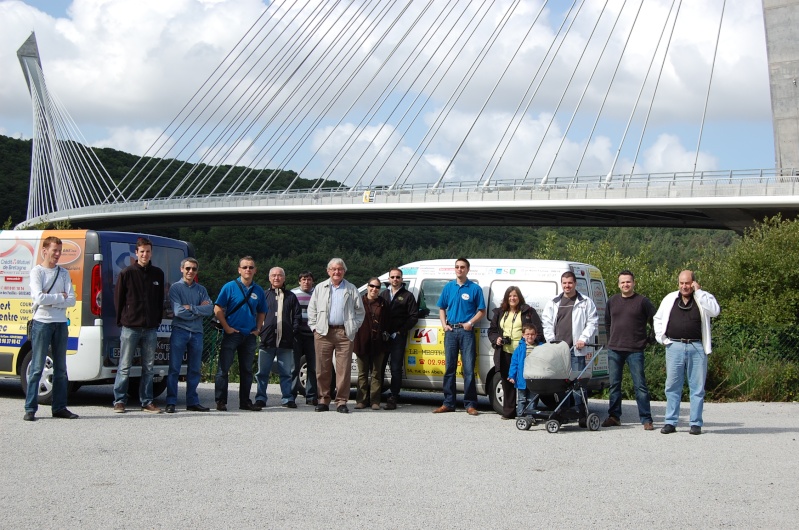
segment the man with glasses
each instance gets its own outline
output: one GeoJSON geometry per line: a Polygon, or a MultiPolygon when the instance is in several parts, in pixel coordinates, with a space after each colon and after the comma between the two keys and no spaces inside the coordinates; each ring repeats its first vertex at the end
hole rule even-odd
{"type": "Polygon", "coordinates": [[[398,268],[392,268],[389,272],[390,287],[382,292],[380,296],[384,298],[388,304],[389,310],[389,319],[386,331],[389,335],[388,348],[388,354],[381,373],[385,373],[385,364],[390,364],[391,380],[391,393],[386,402],[385,410],[392,410],[396,409],[401,387],[404,356],[407,343],[408,332],[414,327],[418,320],[418,305],[414,295],[405,288],[403,281],[403,272],[398,268]]]}
{"type": "Polygon", "coordinates": [[[240,259],[238,270],[240,277],[225,284],[222,288],[215,303],[214,312],[224,331],[224,334],[220,348],[218,368],[215,380],[215,391],[216,407],[218,411],[227,411],[228,383],[229,372],[234,359],[234,353],[238,354],[240,380],[239,405],[240,410],[258,411],[262,409],[251,402],[249,397],[253,379],[253,365],[258,332],[263,326],[265,315],[267,309],[264,290],[253,281],[257,269],[253,257],[246,256],[240,259]]]}
{"type": "Polygon", "coordinates": [[[455,272],[456,278],[445,285],[437,303],[439,310],[439,315],[445,334],[445,371],[443,382],[444,402],[434,413],[454,412],[456,396],[456,375],[459,351],[461,357],[463,373],[464,405],[468,414],[474,416],[478,415],[476,385],[474,374],[476,359],[476,344],[474,326],[485,314],[486,307],[481,286],[467,278],[471,266],[466,258],[458,258],[455,263],[455,272]]]}
{"type": "Polygon", "coordinates": [[[292,372],[292,396],[296,399],[300,392],[300,373],[302,357],[305,356],[306,372],[305,395],[307,405],[317,406],[318,402],[317,395],[316,360],[313,332],[308,325],[308,307],[314,288],[314,277],[311,271],[303,271],[298,276],[299,287],[292,290],[297,298],[302,314],[299,332],[295,334],[294,349],[294,368],[292,372]]]}
{"type": "Polygon", "coordinates": [[[182,279],[174,283],[169,289],[169,299],[173,309],[172,329],[170,339],[169,371],[167,378],[167,393],[165,413],[175,413],[178,391],[178,382],[184,351],[187,355],[186,394],[186,411],[207,412],[211,409],[200,404],[197,389],[201,376],[203,341],[203,318],[212,316],[214,307],[206,289],[195,281],[198,270],[198,260],[190,257],[181,261],[182,279]]]}
{"type": "Polygon", "coordinates": [[[666,434],[675,433],[679,417],[679,411],[684,380],[687,374],[690,397],[689,433],[693,435],[700,435],[703,422],[703,408],[707,370],[707,356],[712,352],[710,320],[720,314],[720,306],[713,295],[701,289],[692,271],[684,270],[678,276],[679,290],[665,296],[654,318],[655,339],[666,346],[666,366],[667,376],[665,386],[667,402],[664,423],[660,433],[666,434]]]}
{"type": "Polygon", "coordinates": [[[348,413],[347,402],[349,397],[351,382],[351,365],[354,339],[365,318],[365,312],[360,294],[355,286],[343,279],[347,269],[343,259],[333,257],[328,264],[327,269],[329,279],[322,282],[315,288],[308,305],[308,325],[314,332],[317,361],[317,382],[319,394],[319,402],[315,409],[318,412],[328,411],[331,400],[331,381],[335,351],[336,392],[335,400],[337,412],[348,413]]]}
{"type": "Polygon", "coordinates": [[[255,406],[266,407],[267,397],[267,388],[273,364],[277,359],[279,380],[281,392],[281,406],[288,408],[298,408],[291,390],[291,383],[294,360],[294,352],[293,348],[295,336],[299,330],[301,319],[301,310],[296,297],[293,292],[285,290],[285,271],[280,267],[273,267],[269,273],[270,288],[265,295],[268,309],[263,326],[260,331],[261,341],[258,358],[257,389],[255,406]]]}

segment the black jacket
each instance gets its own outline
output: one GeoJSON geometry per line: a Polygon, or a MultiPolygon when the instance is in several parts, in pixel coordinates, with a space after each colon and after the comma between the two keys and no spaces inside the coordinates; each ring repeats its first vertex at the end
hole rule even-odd
{"type": "Polygon", "coordinates": [[[115,289],[115,305],[117,325],[135,328],[157,328],[160,324],[163,316],[166,287],[163,271],[150,263],[143,267],[135,262],[120,272],[115,289]]]}
{"type": "Polygon", "coordinates": [[[283,297],[282,333],[280,344],[276,344],[277,336],[277,302],[275,289],[265,289],[265,298],[267,309],[265,316],[264,325],[260,332],[261,348],[293,348],[293,341],[300,328],[302,317],[301,307],[295,294],[290,290],[283,288],[283,297]]]}
{"type": "Polygon", "coordinates": [[[385,330],[390,334],[397,333],[401,335],[407,334],[416,324],[418,320],[418,305],[414,295],[402,285],[392,300],[391,298],[390,287],[382,292],[380,296],[385,300],[388,305],[389,311],[389,318],[385,330]]]}

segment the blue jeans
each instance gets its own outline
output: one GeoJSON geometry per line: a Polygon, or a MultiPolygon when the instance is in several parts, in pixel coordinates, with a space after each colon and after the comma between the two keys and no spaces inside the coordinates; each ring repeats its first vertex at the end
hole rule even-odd
{"type": "Polygon", "coordinates": [[[258,359],[258,372],[256,375],[257,384],[256,401],[260,401],[267,402],[267,388],[274,360],[277,359],[279,377],[281,392],[281,403],[284,404],[295,401],[292,391],[292,373],[294,366],[294,353],[293,349],[283,348],[268,348],[259,350],[258,359]]]}
{"type": "Polygon", "coordinates": [[[66,353],[68,334],[68,327],[66,322],[42,322],[34,320],[32,326],[32,358],[28,369],[27,390],[25,405],[25,411],[35,413],[38,409],[38,396],[40,382],[48,354],[52,360],[53,375],[52,386],[52,402],[51,409],[53,413],[65,409],[67,405],[67,387],[68,381],[66,363],[66,353]]]}
{"type": "Polygon", "coordinates": [[[239,396],[240,404],[248,403],[253,377],[252,367],[254,362],[256,343],[256,336],[251,333],[245,334],[236,332],[231,334],[224,334],[220,348],[218,368],[215,380],[215,400],[226,404],[228,395],[228,384],[229,372],[234,360],[234,355],[238,353],[240,379],[240,391],[239,396]]]}
{"type": "Polygon", "coordinates": [[[529,401],[535,394],[527,388],[520,389],[516,388],[516,415],[521,416],[529,401]]]}
{"type": "Polygon", "coordinates": [[[203,339],[203,332],[191,332],[182,328],[172,327],[170,342],[169,370],[167,380],[167,393],[166,404],[173,405],[177,404],[178,382],[184,352],[187,352],[186,397],[186,406],[192,406],[200,404],[197,388],[201,378],[203,339]]]}
{"type": "Polygon", "coordinates": [[[445,333],[445,373],[443,379],[444,406],[455,408],[456,394],[456,373],[458,366],[458,356],[460,352],[463,373],[464,403],[464,408],[477,407],[477,399],[476,384],[474,373],[476,358],[475,339],[474,330],[467,331],[462,328],[456,328],[445,333]]]}
{"type": "MultiPolygon", "coordinates": [[[[580,374],[586,366],[586,358],[583,356],[577,356],[572,353],[571,356],[571,378],[578,378],[580,374]]],[[[578,390],[572,393],[574,401],[574,406],[583,416],[584,410],[582,406],[583,401],[581,393],[578,390]]],[[[579,378],[585,377],[585,374],[579,378]]],[[[589,373],[588,369],[585,373],[589,373]]]]}
{"type": "Polygon", "coordinates": [[[295,335],[294,346],[294,368],[292,372],[292,394],[295,398],[300,392],[300,362],[303,355],[305,356],[307,371],[306,375],[305,396],[306,400],[310,400],[317,399],[318,393],[317,387],[316,366],[316,359],[314,341],[313,335],[307,335],[300,333],[295,335]]]}
{"type": "Polygon", "coordinates": [[[644,369],[645,357],[643,351],[635,352],[619,352],[612,350],[608,350],[609,390],[610,394],[608,415],[620,419],[622,412],[622,393],[621,389],[624,364],[626,363],[629,367],[634,387],[639,416],[641,423],[652,423],[652,418],[650,404],[650,396],[645,377],[644,369]]]}
{"type": "Polygon", "coordinates": [[[387,360],[390,366],[391,379],[390,390],[390,395],[396,399],[399,398],[402,381],[403,365],[405,357],[405,353],[407,340],[407,333],[398,333],[395,338],[389,340],[387,360]]]}
{"type": "Polygon", "coordinates": [[[666,346],[666,368],[667,374],[665,386],[665,391],[667,402],[664,423],[676,426],[678,422],[680,405],[684,381],[687,374],[690,397],[690,425],[703,426],[703,421],[702,417],[705,391],[704,387],[707,373],[707,358],[701,342],[684,343],[674,342],[666,346]]]}
{"type": "Polygon", "coordinates": [[[141,356],[141,375],[139,389],[139,397],[142,408],[153,402],[153,368],[157,342],[157,328],[135,328],[123,327],[120,336],[121,343],[119,363],[114,385],[114,403],[127,404],[129,377],[130,368],[133,362],[134,354],[138,346],[141,356]]]}

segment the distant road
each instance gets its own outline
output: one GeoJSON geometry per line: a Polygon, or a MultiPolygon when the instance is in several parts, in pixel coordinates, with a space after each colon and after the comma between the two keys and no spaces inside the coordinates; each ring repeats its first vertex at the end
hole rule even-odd
{"type": "MultiPolygon", "coordinates": [[[[429,412],[441,403],[439,394],[409,393],[396,411],[362,411],[317,413],[303,401],[295,411],[273,405],[280,399],[270,384],[270,407],[260,412],[186,413],[183,385],[177,414],[113,413],[111,386],[86,387],[71,397],[70,409],[82,416],[77,420],[52,420],[49,407],[40,407],[37,423],[22,422],[23,399],[17,383],[0,380],[0,439],[4,454],[0,462],[0,528],[166,528],[189,527],[218,528],[470,528],[794,528],[799,517],[796,489],[799,482],[799,403],[706,404],[704,435],[690,436],[684,423],[672,435],[644,431],[636,421],[635,402],[624,403],[623,426],[591,432],[566,424],[558,434],[548,434],[541,425],[519,432],[512,421],[501,421],[483,400],[479,417],[468,417],[461,407],[455,414],[434,415],[429,412]]],[[[213,404],[213,385],[201,384],[200,395],[205,406],[213,404]]],[[[604,419],[608,403],[592,399],[591,409],[604,419]]],[[[661,427],[665,403],[652,403],[656,424],[661,427]]],[[[236,405],[238,385],[231,385],[230,403],[236,405]]]]}

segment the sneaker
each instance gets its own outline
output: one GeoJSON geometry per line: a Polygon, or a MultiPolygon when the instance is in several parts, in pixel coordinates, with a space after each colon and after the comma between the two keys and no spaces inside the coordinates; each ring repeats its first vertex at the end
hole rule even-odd
{"type": "Polygon", "coordinates": [[[161,408],[156,407],[152,402],[147,405],[142,407],[141,410],[148,413],[159,414],[163,412],[161,408]]]}
{"type": "Polygon", "coordinates": [[[72,412],[65,408],[58,411],[52,413],[52,418],[73,419],[78,419],[79,417],[78,415],[72,412]]]}
{"type": "Polygon", "coordinates": [[[676,429],[674,425],[668,424],[664,424],[664,426],[662,427],[660,432],[663,434],[670,434],[676,432],[676,429]]]}
{"type": "Polygon", "coordinates": [[[602,427],[606,427],[621,426],[621,421],[617,418],[612,416],[608,416],[602,423],[601,425],[602,427]]]}
{"type": "Polygon", "coordinates": [[[125,413],[126,409],[125,404],[121,402],[118,402],[114,404],[113,408],[113,412],[116,413],[125,413]]]}
{"type": "Polygon", "coordinates": [[[691,425],[690,428],[689,433],[692,435],[701,435],[701,427],[697,425],[691,425]]]}
{"type": "Polygon", "coordinates": [[[388,399],[384,408],[386,410],[395,410],[397,407],[397,398],[391,395],[388,399]]]}
{"type": "Polygon", "coordinates": [[[37,421],[36,417],[35,416],[35,412],[27,411],[26,411],[23,417],[24,422],[25,421],[37,421]]]}

